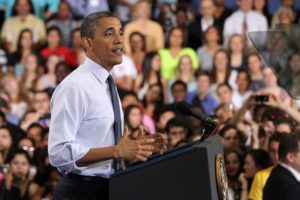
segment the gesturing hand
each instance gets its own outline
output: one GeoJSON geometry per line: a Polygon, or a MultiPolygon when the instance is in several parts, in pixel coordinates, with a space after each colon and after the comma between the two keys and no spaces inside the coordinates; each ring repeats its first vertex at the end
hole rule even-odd
{"type": "MultiPolygon", "coordinates": [[[[154,138],[146,137],[140,137],[134,140],[130,139],[128,135],[128,129],[126,125],[125,128],[123,136],[119,142],[116,146],[117,152],[117,156],[118,158],[122,158],[129,161],[139,160],[142,161],[146,161],[149,156],[152,155],[153,152],[155,148],[154,142],[155,144],[155,140],[154,138]]],[[[139,131],[139,136],[144,134],[142,129],[141,128],[139,131]]]]}
{"type": "Polygon", "coordinates": [[[165,137],[161,133],[157,133],[149,135],[144,135],[144,133],[143,126],[141,126],[140,125],[138,134],[137,139],[141,139],[145,138],[152,139],[150,138],[154,139],[154,148],[153,153],[158,153],[163,154],[163,153],[167,148],[167,141],[165,137]]]}

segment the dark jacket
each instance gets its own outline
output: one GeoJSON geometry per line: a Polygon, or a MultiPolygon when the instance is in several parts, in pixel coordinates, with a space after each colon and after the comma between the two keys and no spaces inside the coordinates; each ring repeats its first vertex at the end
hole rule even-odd
{"type": "Polygon", "coordinates": [[[263,191],[263,200],[299,200],[300,198],[300,184],[290,171],[280,165],[277,165],[272,171],[263,191]]]}

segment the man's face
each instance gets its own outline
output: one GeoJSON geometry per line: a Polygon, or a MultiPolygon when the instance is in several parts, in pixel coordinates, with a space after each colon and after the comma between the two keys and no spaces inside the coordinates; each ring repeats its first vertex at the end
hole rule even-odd
{"type": "Polygon", "coordinates": [[[248,87],[249,83],[247,76],[247,74],[245,73],[239,73],[237,77],[236,82],[238,86],[239,90],[244,91],[246,91],[248,87]]]}
{"type": "Polygon", "coordinates": [[[206,93],[207,93],[210,85],[210,82],[209,77],[205,75],[200,75],[202,76],[199,76],[197,80],[198,92],[199,94],[206,93]]]}
{"type": "Polygon", "coordinates": [[[25,15],[29,14],[30,10],[30,6],[28,2],[28,0],[19,0],[16,6],[16,10],[19,16],[20,15],[25,15]]]}
{"type": "Polygon", "coordinates": [[[300,142],[298,142],[298,147],[299,151],[296,153],[292,153],[293,155],[293,161],[291,165],[298,173],[300,173],[300,142]]]}
{"type": "Polygon", "coordinates": [[[117,18],[111,17],[106,17],[108,18],[103,18],[98,21],[98,25],[94,32],[93,38],[89,38],[87,37],[83,38],[83,43],[89,57],[102,66],[107,69],[111,69],[115,65],[122,63],[123,45],[123,29],[120,22],[117,18]]]}
{"type": "Polygon", "coordinates": [[[36,93],[33,98],[33,109],[35,110],[42,115],[45,114],[49,113],[50,111],[50,101],[49,96],[45,93],[39,92],[41,93],[36,93]]]}
{"type": "Polygon", "coordinates": [[[174,86],[172,92],[174,99],[175,102],[185,101],[184,100],[186,96],[187,92],[184,87],[183,85],[179,84],[175,85],[174,86]]]}
{"type": "Polygon", "coordinates": [[[230,104],[232,101],[232,91],[226,86],[221,86],[221,87],[217,89],[217,94],[219,98],[221,103],[228,104],[230,104]]]}
{"type": "Polygon", "coordinates": [[[169,139],[169,143],[174,146],[181,141],[183,141],[186,137],[186,131],[184,127],[178,126],[174,126],[176,127],[171,127],[168,134],[169,139]]]}
{"type": "Polygon", "coordinates": [[[269,145],[269,153],[271,160],[273,164],[273,165],[277,165],[279,162],[279,157],[278,152],[279,146],[279,142],[275,141],[272,141],[269,145]]]}
{"type": "Polygon", "coordinates": [[[243,12],[247,12],[251,10],[252,8],[253,1],[251,0],[239,0],[237,1],[238,3],[240,8],[243,12]]]}
{"type": "Polygon", "coordinates": [[[205,17],[212,17],[215,10],[215,7],[212,1],[208,0],[204,0],[204,2],[203,0],[200,6],[200,10],[199,8],[200,12],[205,17]]]}

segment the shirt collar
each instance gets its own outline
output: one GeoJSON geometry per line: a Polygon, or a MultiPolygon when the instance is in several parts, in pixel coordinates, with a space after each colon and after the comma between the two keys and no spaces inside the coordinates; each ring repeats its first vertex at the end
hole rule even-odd
{"type": "Polygon", "coordinates": [[[291,172],[298,182],[300,182],[300,173],[295,170],[295,169],[288,165],[284,163],[280,163],[281,166],[285,168],[289,171],[291,172]]]}
{"type": "Polygon", "coordinates": [[[93,73],[93,74],[101,83],[105,83],[107,79],[110,74],[109,72],[100,65],[98,64],[94,61],[86,56],[85,59],[84,64],[83,64],[89,71],[93,73]]]}

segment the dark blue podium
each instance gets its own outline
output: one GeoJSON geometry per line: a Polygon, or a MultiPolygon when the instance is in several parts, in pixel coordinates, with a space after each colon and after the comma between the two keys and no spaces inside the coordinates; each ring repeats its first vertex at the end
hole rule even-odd
{"type": "Polygon", "coordinates": [[[227,199],[227,183],[223,160],[222,159],[223,151],[220,137],[212,137],[202,142],[198,141],[167,152],[163,155],[157,155],[152,157],[146,162],[137,164],[124,171],[116,173],[110,178],[109,199],[112,200],[219,200],[227,199]]]}

